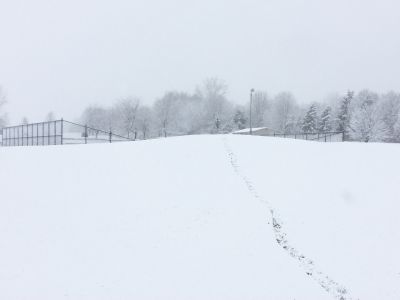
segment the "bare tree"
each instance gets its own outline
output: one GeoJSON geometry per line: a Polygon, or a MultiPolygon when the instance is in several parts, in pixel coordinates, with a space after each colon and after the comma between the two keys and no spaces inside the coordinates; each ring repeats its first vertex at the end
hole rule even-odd
{"type": "Polygon", "coordinates": [[[185,134],[198,134],[204,132],[203,109],[202,111],[203,105],[202,100],[196,95],[187,95],[186,99],[182,99],[182,103],[180,111],[180,123],[182,130],[185,134]]]}
{"type": "MultiPolygon", "coordinates": [[[[131,137],[135,132],[139,133],[140,138],[146,139],[156,135],[161,136],[183,135],[205,133],[230,132],[236,128],[246,127],[249,104],[239,107],[227,99],[227,86],[225,82],[217,78],[208,78],[192,93],[173,91],[167,92],[150,107],[139,105],[139,99],[131,97],[122,99],[110,107],[91,106],[86,108],[82,116],[82,122],[92,127],[106,131],[110,130],[131,137]]],[[[291,133],[304,130],[310,132],[318,131],[322,133],[337,129],[345,133],[345,138],[351,138],[356,141],[373,141],[400,142],[400,94],[392,92],[381,95],[368,91],[362,91],[354,98],[354,93],[349,91],[345,97],[339,99],[338,95],[331,96],[328,103],[320,102],[314,103],[311,110],[307,105],[299,105],[292,94],[288,92],[282,92],[276,95],[271,101],[265,92],[255,93],[253,100],[253,126],[269,126],[278,132],[291,133]]]]}
{"type": "Polygon", "coordinates": [[[197,88],[196,94],[201,100],[203,104],[202,113],[203,111],[203,117],[204,127],[206,131],[211,132],[215,131],[216,123],[222,128],[228,125],[228,123],[232,123],[233,128],[233,123],[234,109],[233,105],[226,98],[228,87],[224,81],[217,78],[207,78],[200,87],[197,88]]]}
{"type": "Polygon", "coordinates": [[[296,101],[294,97],[291,93],[286,92],[282,92],[275,96],[273,105],[272,118],[272,126],[277,130],[281,132],[289,132],[293,130],[297,123],[295,115],[296,115],[298,109],[296,101]]]}
{"type": "Polygon", "coordinates": [[[154,105],[154,109],[155,115],[159,124],[160,131],[159,135],[166,137],[169,133],[170,126],[174,119],[174,106],[176,106],[176,92],[167,92],[162,98],[156,101],[154,105]]]}
{"type": "Polygon", "coordinates": [[[142,139],[146,139],[150,137],[150,134],[152,122],[152,110],[148,107],[144,106],[140,106],[138,110],[137,115],[137,127],[138,129],[141,133],[141,137],[142,139]]]}
{"type": "Polygon", "coordinates": [[[398,125],[400,118],[400,94],[394,92],[390,92],[381,96],[380,104],[381,108],[380,113],[381,111],[381,117],[386,129],[387,137],[385,141],[390,142],[400,142],[399,138],[398,125]]]}
{"type": "Polygon", "coordinates": [[[103,108],[104,107],[93,105],[95,106],[90,106],[85,109],[83,113],[81,118],[81,122],[89,126],[97,129],[104,130],[106,131],[110,129],[110,125],[108,113],[107,109],[103,108]]]}
{"type": "Polygon", "coordinates": [[[183,135],[187,134],[200,133],[203,127],[202,120],[202,103],[200,99],[195,95],[191,95],[187,93],[183,92],[173,92],[169,95],[173,98],[172,103],[172,116],[171,121],[169,125],[171,131],[172,129],[174,135],[183,135]]]}
{"type": "Polygon", "coordinates": [[[126,134],[129,139],[135,134],[136,128],[136,122],[140,101],[138,98],[132,97],[128,97],[120,100],[113,106],[111,114],[111,119],[113,119],[113,123],[117,124],[117,128],[122,132],[120,133],[126,134]]]}
{"type": "Polygon", "coordinates": [[[270,108],[271,105],[268,96],[266,92],[258,91],[254,93],[254,95],[252,103],[252,125],[255,127],[260,127],[265,125],[265,122],[268,117],[267,116],[267,112],[270,108]]]}
{"type": "Polygon", "coordinates": [[[379,97],[377,94],[367,90],[364,90],[359,93],[355,99],[354,108],[354,112],[351,119],[351,134],[353,139],[365,142],[376,141],[383,141],[386,137],[386,129],[382,120],[380,110],[381,108],[379,104],[379,97]]]}

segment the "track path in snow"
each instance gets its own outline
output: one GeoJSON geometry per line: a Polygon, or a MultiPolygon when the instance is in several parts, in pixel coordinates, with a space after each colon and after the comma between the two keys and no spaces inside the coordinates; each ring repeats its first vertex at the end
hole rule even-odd
{"type": "Polygon", "coordinates": [[[319,285],[336,299],[343,300],[351,300],[358,299],[351,296],[347,288],[344,287],[324,273],[316,266],[315,262],[297,250],[297,248],[290,244],[287,234],[284,229],[284,225],[275,209],[272,207],[271,203],[264,198],[260,196],[251,180],[249,178],[241,168],[237,157],[229,143],[228,138],[226,136],[222,137],[224,146],[234,171],[242,180],[244,182],[252,197],[265,204],[269,212],[269,217],[268,224],[271,225],[278,245],[287,252],[293,258],[298,261],[299,264],[308,276],[314,279],[319,285]]]}

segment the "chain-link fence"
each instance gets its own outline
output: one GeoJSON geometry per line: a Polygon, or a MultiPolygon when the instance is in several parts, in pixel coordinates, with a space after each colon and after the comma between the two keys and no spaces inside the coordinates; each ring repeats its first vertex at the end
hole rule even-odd
{"type": "Polygon", "coordinates": [[[1,145],[6,147],[13,146],[36,146],[55,145],[78,144],[101,143],[109,143],[135,140],[113,133],[112,130],[106,131],[88,126],[64,120],[55,120],[46,122],[27,124],[3,128],[1,131],[1,138],[0,136],[1,145]]]}
{"type": "Polygon", "coordinates": [[[326,132],[324,133],[300,133],[292,134],[276,133],[272,134],[276,137],[288,138],[314,141],[325,142],[340,142],[344,141],[344,136],[343,132],[326,132]]]}

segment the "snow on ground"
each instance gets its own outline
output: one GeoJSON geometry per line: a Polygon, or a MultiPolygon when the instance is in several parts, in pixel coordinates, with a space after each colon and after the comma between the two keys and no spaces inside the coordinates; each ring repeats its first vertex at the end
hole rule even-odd
{"type": "Polygon", "coordinates": [[[327,143],[323,143],[245,136],[240,139],[230,137],[229,142],[238,159],[243,173],[250,177],[260,198],[268,201],[280,218],[290,243],[315,262],[318,268],[345,287],[353,298],[366,299],[400,299],[400,220],[398,216],[400,205],[400,158],[399,154],[400,144],[327,143]]]}
{"type": "Polygon", "coordinates": [[[0,299],[293,299],[332,299],[340,294],[345,299],[400,299],[400,244],[399,221],[396,216],[399,206],[400,159],[398,155],[399,146],[384,144],[322,143],[273,138],[228,135],[224,136],[193,136],[127,143],[67,146],[0,148],[0,299]],[[332,280],[326,289],[323,278],[332,280]],[[280,230],[274,229],[274,221],[279,222],[280,230]],[[345,289],[345,293],[337,293],[336,288],[345,289]],[[285,242],[276,242],[283,235],[285,242]]]}
{"type": "MultiPolygon", "coordinates": [[[[250,128],[246,128],[244,129],[238,130],[234,132],[235,134],[242,133],[248,133],[250,132],[250,128]]],[[[256,128],[252,128],[252,131],[256,131],[264,129],[269,129],[266,127],[258,127],[256,128]]]]}

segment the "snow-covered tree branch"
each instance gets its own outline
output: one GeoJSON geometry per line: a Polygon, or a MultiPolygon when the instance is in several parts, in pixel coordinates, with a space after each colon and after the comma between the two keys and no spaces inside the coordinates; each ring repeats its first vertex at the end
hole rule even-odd
{"type": "MultiPolygon", "coordinates": [[[[197,87],[193,93],[181,91],[168,91],[151,105],[139,104],[138,98],[132,97],[122,98],[109,107],[95,106],[90,106],[86,108],[81,117],[81,122],[90,126],[104,130],[110,130],[129,137],[137,136],[140,140],[154,137],[208,133],[226,133],[245,128],[249,126],[249,118],[250,102],[246,101],[246,106],[235,104],[228,97],[228,86],[224,81],[217,78],[209,78],[197,87]]],[[[356,94],[352,91],[348,91],[343,97],[337,97],[329,103],[322,101],[311,104],[299,103],[290,92],[281,92],[272,97],[268,96],[267,92],[259,90],[254,93],[252,103],[252,127],[267,127],[278,133],[325,133],[334,131],[343,132],[346,140],[369,142],[373,141],[386,142],[400,142],[400,93],[390,92],[381,95],[367,90],[362,91],[356,94]]]]}

